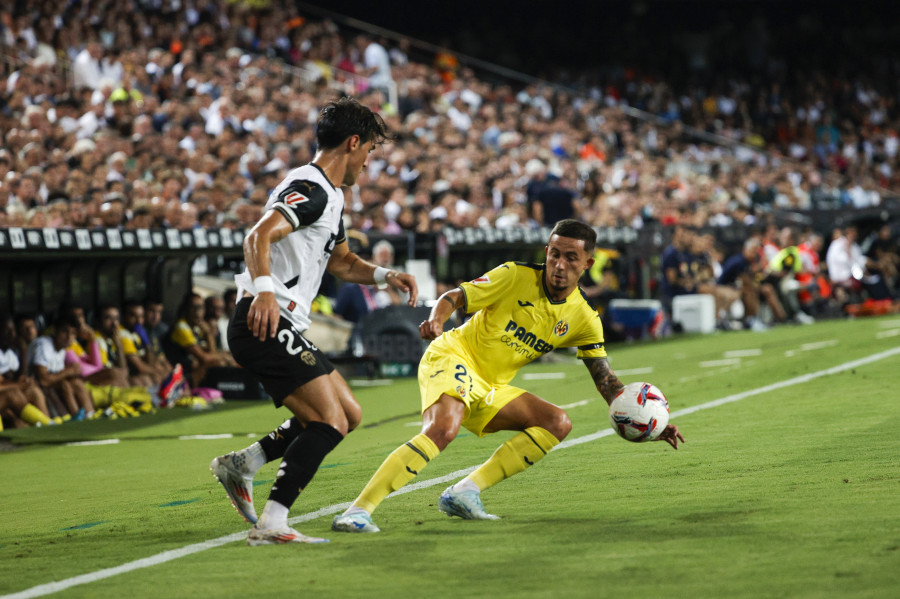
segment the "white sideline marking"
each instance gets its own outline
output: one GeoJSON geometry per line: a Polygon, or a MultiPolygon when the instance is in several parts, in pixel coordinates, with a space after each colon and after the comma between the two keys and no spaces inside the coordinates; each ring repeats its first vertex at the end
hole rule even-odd
{"type": "Polygon", "coordinates": [[[758,356],[762,354],[762,349],[746,349],[744,350],[739,350],[727,351],[723,354],[725,358],[734,358],[751,357],[758,356]]]}
{"type": "Polygon", "coordinates": [[[71,442],[65,443],[65,446],[88,446],[107,445],[116,444],[120,443],[120,439],[114,438],[112,439],[103,439],[101,440],[89,441],[71,442]]]}
{"type": "Polygon", "coordinates": [[[887,330],[876,333],[876,338],[881,339],[900,335],[900,329],[893,329],[891,330],[887,330]]]}
{"type": "Polygon", "coordinates": [[[563,372],[548,372],[546,373],[527,373],[523,374],[523,380],[541,380],[562,379],[566,378],[566,374],[563,372]]]}
{"type": "Polygon", "coordinates": [[[799,347],[803,351],[808,351],[822,349],[834,346],[838,344],[838,340],[832,338],[832,340],[803,344],[799,347]]]}
{"type": "Polygon", "coordinates": [[[878,323],[879,328],[890,328],[896,326],[900,326],[900,319],[893,319],[887,320],[878,323]]]}
{"type": "Polygon", "coordinates": [[[740,362],[740,358],[729,358],[725,359],[706,361],[702,361],[698,364],[702,368],[709,368],[723,366],[729,366],[741,363],[740,362]]]}
{"type": "MultiPolygon", "coordinates": [[[[248,532],[240,532],[193,544],[116,566],[54,582],[38,585],[16,593],[0,596],[0,599],[31,599],[136,570],[161,564],[209,549],[245,539],[248,532]]],[[[791,386],[808,382],[817,378],[842,372],[900,354],[900,346],[880,352],[830,368],[810,373],[673,412],[669,418],[684,416],[703,410],[739,401],[754,396],[791,386]]],[[[456,480],[474,471],[477,465],[440,477],[410,484],[388,496],[392,497],[456,480]]],[[[350,502],[328,506],[288,520],[291,525],[340,512],[349,507],[350,502]]],[[[555,447],[554,451],[586,443],[615,434],[612,429],[608,428],[595,433],[564,441],[555,447]]]]}
{"type": "Polygon", "coordinates": [[[642,368],[629,369],[621,370],[616,370],[615,373],[619,376],[630,376],[642,374],[650,374],[654,372],[654,367],[644,367],[642,368]]]}
{"type": "Polygon", "coordinates": [[[562,409],[567,409],[581,406],[586,405],[590,403],[591,399],[586,399],[572,403],[559,406],[562,409]]]}
{"type": "Polygon", "coordinates": [[[222,434],[209,434],[187,435],[178,436],[178,440],[204,440],[227,439],[235,437],[230,433],[226,433],[222,434]]]}

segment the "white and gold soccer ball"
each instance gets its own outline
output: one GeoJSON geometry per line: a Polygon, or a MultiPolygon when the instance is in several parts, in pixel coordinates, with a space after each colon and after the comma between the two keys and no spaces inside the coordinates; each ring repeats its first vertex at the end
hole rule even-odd
{"type": "Polygon", "coordinates": [[[662,392],[654,385],[644,382],[635,382],[627,385],[620,391],[609,406],[609,419],[614,430],[624,439],[634,442],[642,442],[655,440],[668,425],[669,415],[668,403],[662,392]]]}

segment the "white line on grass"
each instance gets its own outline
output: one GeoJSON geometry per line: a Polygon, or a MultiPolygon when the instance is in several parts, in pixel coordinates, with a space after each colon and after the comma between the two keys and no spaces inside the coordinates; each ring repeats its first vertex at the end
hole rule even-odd
{"type": "MultiPolygon", "coordinates": [[[[245,539],[247,532],[240,532],[189,545],[116,566],[62,580],[35,586],[19,592],[0,596],[0,599],[29,599],[43,596],[80,585],[98,581],[117,575],[161,564],[209,549],[245,539]]],[[[817,378],[846,371],[900,354],[900,346],[880,352],[830,368],[810,373],[673,412],[670,417],[674,418],[691,414],[701,410],[712,408],[791,386],[808,382],[817,378]]],[[[440,477],[410,484],[403,488],[390,494],[391,497],[438,485],[456,480],[474,471],[477,466],[472,466],[440,477]]],[[[321,509],[287,520],[292,525],[340,512],[349,507],[350,502],[325,506],[321,509]]],[[[615,434],[612,429],[607,428],[598,432],[562,442],[553,449],[558,450],[590,442],[615,434]]]]}
{"type": "Polygon", "coordinates": [[[876,338],[880,339],[885,338],[892,337],[900,335],[900,329],[890,329],[892,330],[887,330],[876,333],[876,338]]]}
{"type": "Polygon", "coordinates": [[[881,328],[889,328],[897,326],[900,326],[900,319],[892,319],[888,320],[882,321],[877,325],[881,328]]]}
{"type": "Polygon", "coordinates": [[[225,439],[229,439],[234,437],[234,435],[230,433],[224,433],[222,434],[208,434],[186,435],[179,436],[177,440],[208,440],[225,439]]]}
{"type": "Polygon", "coordinates": [[[548,372],[546,373],[527,373],[523,374],[523,380],[543,380],[562,379],[566,378],[566,374],[563,372],[548,372]]]}
{"type": "Polygon", "coordinates": [[[559,406],[562,409],[568,409],[576,407],[584,406],[591,402],[591,399],[586,399],[572,403],[559,406]]]}
{"type": "Polygon", "coordinates": [[[725,358],[734,358],[751,357],[758,356],[762,354],[762,349],[746,349],[744,350],[737,350],[727,351],[723,354],[725,358]]]}
{"type": "Polygon", "coordinates": [[[725,359],[706,361],[701,361],[698,365],[702,368],[710,368],[722,366],[729,366],[741,363],[740,362],[740,358],[729,358],[725,359]]]}
{"type": "Polygon", "coordinates": [[[70,442],[64,444],[67,446],[88,446],[107,445],[116,444],[120,443],[120,439],[114,438],[112,439],[106,439],[90,441],[70,442]]]}
{"type": "Polygon", "coordinates": [[[800,348],[803,351],[809,351],[821,349],[834,346],[838,344],[838,340],[834,339],[824,341],[802,344],[800,348]]]}
{"type": "Polygon", "coordinates": [[[615,370],[615,373],[619,376],[629,376],[643,374],[650,374],[654,372],[654,367],[643,367],[639,368],[620,370],[615,370]]]}

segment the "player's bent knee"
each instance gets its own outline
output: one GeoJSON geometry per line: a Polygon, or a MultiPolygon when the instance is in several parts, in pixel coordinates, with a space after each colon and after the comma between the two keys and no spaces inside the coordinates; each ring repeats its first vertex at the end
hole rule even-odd
{"type": "Polygon", "coordinates": [[[566,412],[562,410],[558,410],[549,421],[541,425],[542,427],[555,436],[558,440],[562,441],[572,430],[572,424],[571,420],[566,412]]]}
{"type": "Polygon", "coordinates": [[[362,411],[360,405],[354,401],[353,402],[344,404],[344,409],[347,425],[348,432],[355,430],[361,422],[362,418],[362,411]]]}
{"type": "Polygon", "coordinates": [[[457,430],[446,427],[438,426],[431,426],[422,431],[437,447],[441,452],[456,438],[457,430]]]}

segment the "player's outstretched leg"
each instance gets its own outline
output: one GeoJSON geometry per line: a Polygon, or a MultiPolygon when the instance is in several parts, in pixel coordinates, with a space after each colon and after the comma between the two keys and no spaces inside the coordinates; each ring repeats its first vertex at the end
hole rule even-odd
{"type": "Polygon", "coordinates": [[[300,493],[312,479],[323,459],[343,438],[343,434],[330,425],[323,422],[314,421],[306,423],[304,432],[289,445],[281,462],[276,479],[262,513],[248,536],[248,545],[291,543],[320,543],[328,540],[304,536],[288,526],[287,519],[289,510],[300,493]]]}
{"type": "Polygon", "coordinates": [[[436,444],[425,434],[419,434],[398,448],[387,457],[350,508],[342,514],[335,517],[332,524],[332,530],[343,532],[380,532],[376,524],[372,521],[371,514],[387,495],[409,483],[440,451],[436,444]]]}
{"type": "Polygon", "coordinates": [[[224,488],[231,502],[240,515],[248,522],[255,524],[258,519],[253,502],[253,479],[256,473],[264,464],[284,456],[286,449],[302,432],[303,428],[296,418],[291,418],[269,434],[242,450],[214,458],[210,465],[210,469],[224,488]]]}
{"type": "Polygon", "coordinates": [[[455,516],[466,519],[499,519],[498,516],[487,513],[480,498],[480,492],[513,475],[525,470],[541,459],[559,443],[559,439],[542,427],[532,426],[519,433],[500,446],[491,457],[474,472],[461,481],[447,488],[440,496],[438,506],[440,511],[450,516],[455,516]]]}

